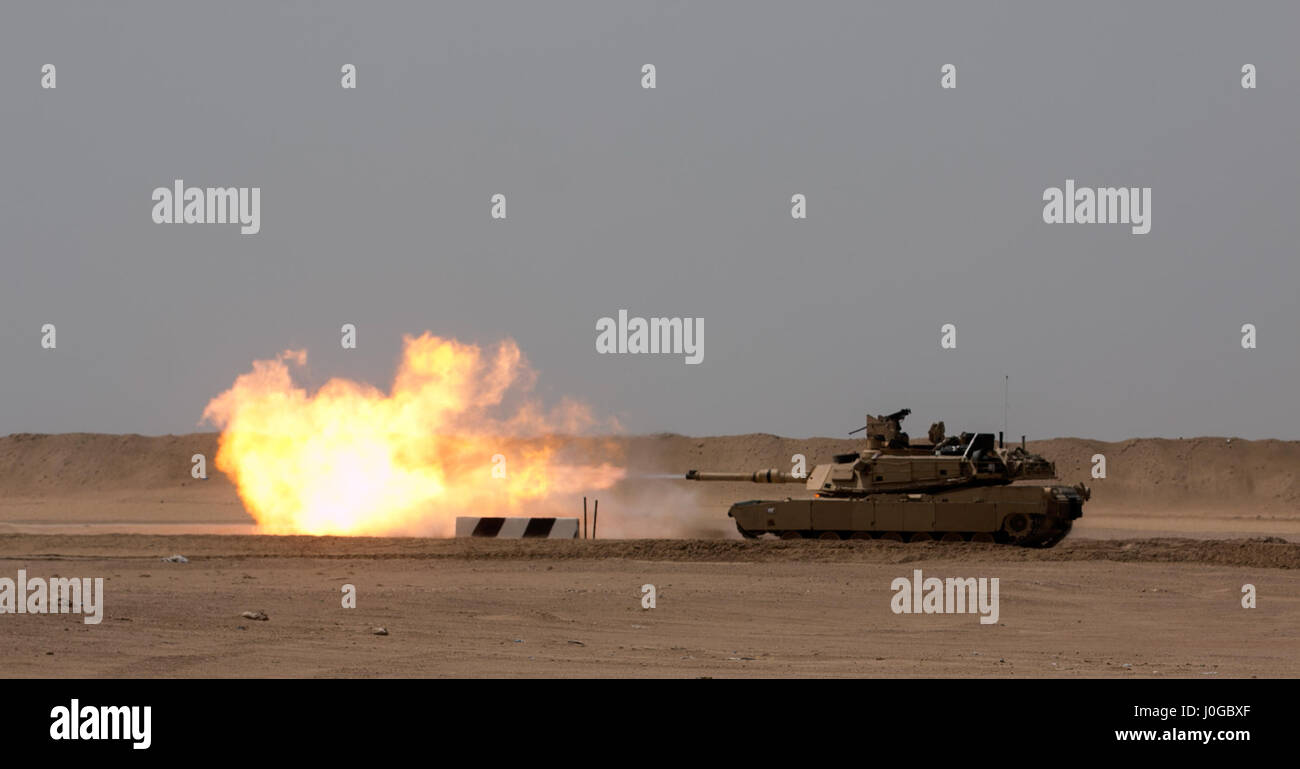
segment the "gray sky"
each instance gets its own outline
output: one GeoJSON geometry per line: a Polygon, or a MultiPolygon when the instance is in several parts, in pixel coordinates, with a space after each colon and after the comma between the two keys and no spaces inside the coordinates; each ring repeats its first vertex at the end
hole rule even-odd
{"type": "Polygon", "coordinates": [[[845,434],[868,412],[913,408],[912,433],[941,418],[953,429],[1000,429],[1003,375],[1010,374],[1012,434],[1106,438],[1213,434],[1298,439],[1300,164],[1300,7],[1293,3],[1126,3],[610,2],[590,2],[328,3],[4,3],[0,34],[0,431],[191,432],[207,402],[259,358],[306,346],[314,384],[337,374],[388,387],[404,333],[432,332],[482,344],[513,336],[537,369],[543,396],[574,395],[635,432],[845,434]],[[261,234],[246,237],[234,226],[152,224],[150,192],[179,178],[199,186],[261,186],[261,234]],[[622,307],[633,315],[704,317],[705,362],[688,367],[679,356],[597,355],[594,322],[622,307]],[[1044,225],[1042,191],[1070,178],[1080,185],[1152,187],[1152,232],[1135,237],[1125,225],[1044,225]],[[489,220],[489,196],[507,194],[508,220],[489,220]],[[358,324],[359,349],[340,349],[339,326],[358,324]],[[958,349],[939,349],[940,325],[957,324],[958,349]],[[808,220],[790,219],[791,194],[808,195],[808,220]],[[40,349],[41,324],[57,324],[58,349],[40,349]],[[358,65],[358,89],[339,88],[342,64],[358,65]],[[1259,349],[1242,350],[1240,327],[1257,324],[1259,349]],[[57,90],[38,87],[43,63],[57,65],[57,90]],[[939,88],[942,64],[957,65],[958,89],[939,88]],[[1242,64],[1257,65],[1259,88],[1240,88],[1242,64]],[[640,88],[642,64],[657,65],[657,89],[640,88]]]}

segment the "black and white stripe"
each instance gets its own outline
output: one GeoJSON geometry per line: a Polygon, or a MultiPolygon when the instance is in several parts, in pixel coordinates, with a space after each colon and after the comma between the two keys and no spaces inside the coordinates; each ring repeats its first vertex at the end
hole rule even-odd
{"type": "Polygon", "coordinates": [[[455,537],[533,538],[578,538],[579,520],[575,518],[529,517],[457,517],[455,537]]]}

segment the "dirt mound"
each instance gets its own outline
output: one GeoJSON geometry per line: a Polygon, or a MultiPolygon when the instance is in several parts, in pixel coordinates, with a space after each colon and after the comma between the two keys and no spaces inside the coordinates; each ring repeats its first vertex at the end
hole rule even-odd
{"type": "MultiPolygon", "coordinates": [[[[87,434],[16,434],[0,438],[0,503],[10,500],[10,512],[0,511],[0,519],[95,521],[122,515],[136,521],[166,515],[169,520],[185,520],[187,510],[201,510],[209,520],[246,519],[232,483],[215,468],[216,433],[158,436],[87,434]],[[191,457],[198,452],[207,456],[209,482],[197,482],[191,476],[191,457]],[[111,502],[121,504],[99,518],[94,506],[111,502]]],[[[1031,442],[1028,447],[1056,462],[1062,482],[1086,482],[1094,491],[1087,513],[1202,516],[1300,520],[1300,442],[1203,437],[1186,439],[1135,439],[1111,443],[1073,438],[1031,442]],[[1093,455],[1105,455],[1107,478],[1092,479],[1093,455]]],[[[585,458],[604,458],[627,466],[629,477],[610,493],[606,504],[627,514],[609,519],[609,535],[632,538],[660,536],[719,537],[730,527],[724,512],[731,502],[768,494],[799,495],[801,486],[769,487],[730,483],[696,484],[675,480],[689,468],[740,471],[772,467],[790,469],[795,455],[803,454],[809,467],[838,453],[861,449],[860,440],[824,438],[794,439],[765,434],[706,437],[660,435],[568,439],[566,450],[585,458]]]]}
{"type": "Polygon", "coordinates": [[[1300,442],[1272,440],[1249,441],[1234,438],[1200,437],[1185,439],[1133,439],[1112,443],[1071,438],[1031,442],[1029,447],[1056,462],[1059,476],[1069,481],[1082,480],[1093,488],[1092,509],[1137,508],[1150,511],[1193,510],[1227,514],[1300,514],[1300,442]],[[1105,455],[1107,478],[1092,479],[1093,455],[1105,455]]]}
{"type": "Polygon", "coordinates": [[[69,433],[65,434],[14,434],[0,438],[0,496],[73,495],[85,492],[168,488],[191,480],[192,456],[201,452],[207,459],[210,480],[215,483],[231,485],[212,465],[217,446],[217,433],[157,436],[69,433]]]}

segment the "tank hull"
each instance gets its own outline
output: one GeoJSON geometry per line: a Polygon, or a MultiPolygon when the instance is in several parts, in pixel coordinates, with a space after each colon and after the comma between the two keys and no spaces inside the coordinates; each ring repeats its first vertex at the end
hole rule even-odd
{"type": "Polygon", "coordinates": [[[1035,547],[1051,547],[1067,535],[1074,520],[1081,516],[1083,500],[1076,486],[1003,485],[961,488],[932,494],[879,494],[858,498],[825,498],[745,501],[733,505],[728,514],[746,538],[770,533],[785,538],[886,538],[910,541],[938,539],[987,541],[1035,547]]]}

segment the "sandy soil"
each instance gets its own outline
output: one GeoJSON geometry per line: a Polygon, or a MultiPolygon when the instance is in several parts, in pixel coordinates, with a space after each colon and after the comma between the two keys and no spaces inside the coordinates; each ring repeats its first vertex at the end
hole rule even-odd
{"type": "Polygon", "coordinates": [[[733,484],[692,484],[652,477],[697,467],[732,471],[786,465],[792,452],[814,460],[856,444],[832,439],[643,437],[623,440],[620,451],[634,476],[602,502],[602,530],[621,537],[676,536],[680,539],[524,542],[246,536],[253,523],[226,479],[191,480],[190,455],[215,452],[214,435],[161,437],[72,435],[0,437],[0,577],[104,577],[105,620],[88,626],[76,615],[0,615],[3,676],[1130,676],[1191,677],[1300,676],[1300,513],[1295,475],[1300,453],[1296,443],[1208,438],[1104,444],[1067,438],[1036,445],[1057,462],[1065,481],[1088,480],[1095,493],[1072,537],[1049,552],[964,543],[737,541],[724,514],[729,503],[772,488],[733,484]],[[891,581],[916,569],[928,577],[997,577],[1000,581],[1000,623],[982,626],[975,615],[896,615],[890,611],[891,581]],[[1107,453],[1109,479],[1088,479],[1090,456],[1107,453]],[[1241,588],[1248,582],[1258,589],[1258,609],[1241,608],[1241,588]],[[641,609],[641,586],[657,587],[657,608],[641,609]],[[357,609],[341,607],[342,585],[357,586],[357,609]],[[160,562],[176,552],[188,556],[186,565],[160,562]],[[240,613],[260,609],[269,621],[247,620],[240,613]]]}
{"type": "Polygon", "coordinates": [[[1123,543],[1074,541],[1047,552],[968,544],[670,541],[468,542],[410,539],[110,535],[92,536],[0,536],[0,574],[105,576],[105,619],[94,627],[74,615],[1,617],[6,676],[1045,676],[1268,677],[1300,675],[1300,544],[1140,539],[1123,543]],[[976,615],[896,615],[890,611],[890,581],[917,568],[928,576],[999,577],[1000,621],[981,626],[976,615]],[[1238,601],[1243,583],[1257,585],[1260,607],[1246,611],[1238,601]],[[357,609],[341,608],[343,584],[357,586],[357,609]],[[657,608],[640,607],[644,584],[656,585],[657,608]],[[189,564],[161,563],[158,554],[188,553],[189,564]],[[265,611],[269,621],[244,620],[243,611],[265,611]]]}

